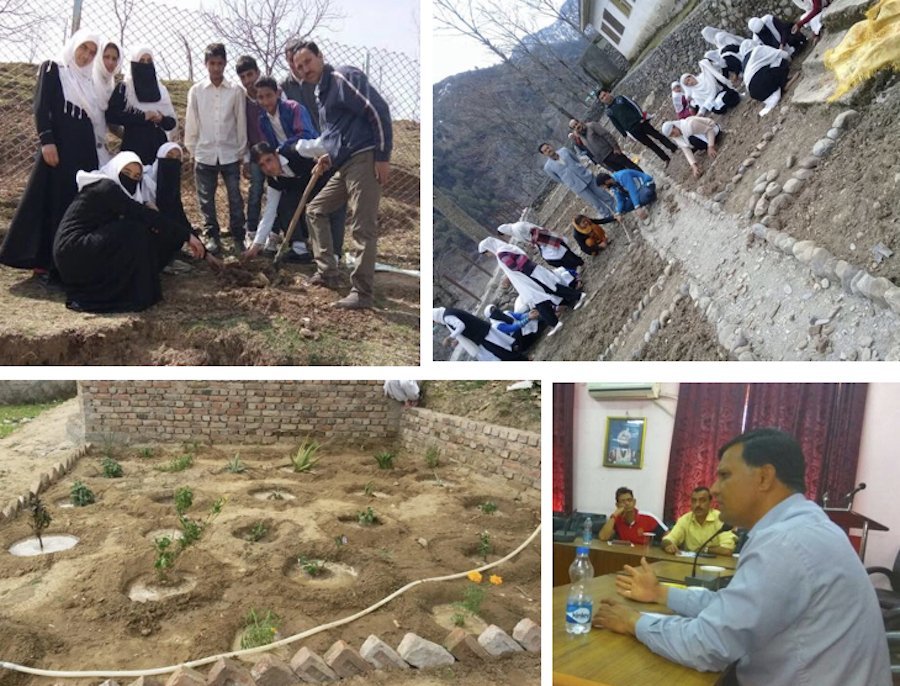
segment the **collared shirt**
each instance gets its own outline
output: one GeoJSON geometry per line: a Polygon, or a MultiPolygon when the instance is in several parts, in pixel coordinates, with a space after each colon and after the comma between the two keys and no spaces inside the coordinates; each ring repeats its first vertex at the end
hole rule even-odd
{"type": "Polygon", "coordinates": [[[627,541],[637,545],[641,545],[645,543],[644,533],[654,533],[657,528],[661,526],[666,529],[654,515],[641,513],[635,508],[635,517],[634,522],[629,524],[625,519],[624,515],[615,518],[614,527],[617,539],[627,541]]]}
{"type": "Polygon", "coordinates": [[[272,126],[278,144],[284,143],[288,137],[282,124],[280,114],[277,108],[274,115],[268,112],[266,114],[272,126]]]}
{"type": "MultiPolygon", "coordinates": [[[[260,220],[256,234],[254,238],[254,244],[262,246],[266,244],[267,239],[271,232],[278,213],[278,208],[282,193],[279,189],[266,185],[266,203],[264,212],[260,220]]],[[[296,176],[289,166],[288,161],[284,156],[279,155],[279,159],[281,163],[281,177],[292,178],[296,176]]]]}
{"type": "MultiPolygon", "coordinates": [[[[688,512],[680,517],[663,540],[669,540],[682,549],[688,551],[697,552],[702,545],[723,526],[719,510],[711,509],[702,523],[697,521],[692,512],[688,512]]],[[[706,545],[720,547],[733,550],[736,543],[736,536],[729,531],[720,534],[706,545]]]]}
{"type": "Polygon", "coordinates": [[[636,637],[656,653],[681,664],[703,671],[720,671],[737,660],[737,678],[741,686],[891,686],[891,675],[883,622],[873,587],[846,534],[830,521],[819,506],[796,493],[767,512],[751,530],[731,583],[718,593],[703,589],[669,589],[667,606],[681,616],[641,616],[636,625],[636,637]]]}
{"type": "Polygon", "coordinates": [[[217,88],[207,77],[189,89],[185,134],[185,145],[197,162],[208,165],[225,164],[249,160],[247,141],[246,106],[246,96],[243,88],[224,79],[217,88]]]}
{"type": "Polygon", "coordinates": [[[561,148],[557,151],[558,159],[547,158],[543,166],[544,172],[553,180],[564,185],[574,192],[580,192],[594,183],[594,178],[590,171],[583,166],[567,148],[561,148]]]}

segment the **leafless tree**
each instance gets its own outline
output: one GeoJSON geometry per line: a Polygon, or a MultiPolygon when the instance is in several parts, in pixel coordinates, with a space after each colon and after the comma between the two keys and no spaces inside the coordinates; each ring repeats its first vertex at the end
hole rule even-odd
{"type": "Polygon", "coordinates": [[[10,42],[19,43],[28,40],[32,33],[40,32],[41,27],[47,17],[37,9],[37,4],[29,0],[0,0],[0,42],[10,42]]]}
{"type": "Polygon", "coordinates": [[[124,45],[124,35],[129,21],[134,10],[135,0],[112,0],[113,9],[119,29],[119,46],[124,45]]]}
{"type": "Polygon", "coordinates": [[[291,40],[307,37],[322,29],[331,28],[345,17],[333,5],[332,0],[219,0],[217,12],[203,11],[204,20],[226,44],[232,45],[240,51],[254,56],[266,74],[271,74],[279,61],[283,59],[284,46],[291,40]]]}

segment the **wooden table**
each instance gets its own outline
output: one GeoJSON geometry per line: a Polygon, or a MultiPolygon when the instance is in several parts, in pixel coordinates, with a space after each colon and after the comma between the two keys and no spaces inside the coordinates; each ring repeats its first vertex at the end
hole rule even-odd
{"type": "MultiPolygon", "coordinates": [[[[565,628],[565,608],[569,585],[553,588],[553,686],[658,686],[663,685],[692,686],[710,686],[716,684],[719,677],[718,673],[699,672],[669,661],[653,653],[635,638],[594,627],[589,633],[581,635],[568,635],[565,628]]],[[[671,614],[667,607],[659,605],[629,601],[615,593],[615,574],[610,574],[594,578],[589,584],[595,606],[602,598],[614,598],[638,610],[671,614]]]]}
{"type": "MultiPolygon", "coordinates": [[[[619,572],[627,564],[634,566],[638,565],[642,556],[646,557],[650,562],[659,561],[671,562],[693,566],[694,557],[684,557],[667,553],[660,547],[635,546],[609,543],[595,540],[591,543],[589,556],[597,576],[619,572]]],[[[569,583],[568,569],[575,557],[577,547],[581,547],[580,543],[566,543],[554,542],[553,583],[554,587],[569,583]]],[[[728,570],[734,570],[737,565],[737,558],[730,556],[716,556],[712,557],[701,557],[697,565],[714,565],[723,567],[728,570]]]]}

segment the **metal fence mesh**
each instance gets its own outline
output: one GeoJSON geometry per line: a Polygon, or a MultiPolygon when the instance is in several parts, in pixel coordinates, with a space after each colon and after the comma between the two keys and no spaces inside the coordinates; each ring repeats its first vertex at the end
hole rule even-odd
{"type": "MultiPolygon", "coordinates": [[[[31,109],[38,63],[55,56],[71,30],[73,11],[72,0],[0,0],[0,232],[4,231],[27,181],[39,145],[31,109]]],[[[406,54],[342,44],[312,35],[330,64],[357,66],[366,72],[372,84],[390,105],[394,127],[394,149],[392,157],[392,174],[383,195],[380,233],[409,237],[408,231],[415,231],[414,249],[417,259],[420,197],[419,110],[420,62],[406,54]]],[[[80,26],[123,44],[126,57],[131,49],[144,44],[154,49],[157,72],[168,88],[179,116],[178,141],[182,140],[188,88],[207,74],[203,62],[204,49],[211,42],[225,42],[229,60],[226,77],[238,83],[233,67],[241,51],[218,36],[203,13],[150,2],[136,2],[123,28],[113,9],[114,0],[83,0],[80,26]]],[[[195,212],[193,177],[185,172],[183,193],[189,217],[199,225],[199,216],[195,212]]],[[[287,66],[280,54],[272,74],[280,82],[287,74],[287,66]]],[[[111,136],[111,148],[115,148],[119,140],[111,136]]],[[[225,202],[218,202],[219,213],[224,212],[225,202]]],[[[263,60],[257,59],[263,72],[263,60]]]]}

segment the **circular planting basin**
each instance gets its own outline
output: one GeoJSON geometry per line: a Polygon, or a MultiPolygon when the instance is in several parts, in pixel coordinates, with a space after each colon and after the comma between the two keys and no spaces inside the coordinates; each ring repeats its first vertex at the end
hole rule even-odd
{"type": "Polygon", "coordinates": [[[281,502],[286,501],[295,500],[296,496],[282,489],[270,488],[251,491],[250,495],[256,499],[264,501],[281,502]]]}
{"type": "Polygon", "coordinates": [[[390,497],[390,494],[382,491],[372,491],[366,494],[364,485],[355,484],[346,488],[345,492],[351,495],[364,496],[379,499],[390,497]]]}
{"type": "Polygon", "coordinates": [[[79,542],[79,538],[71,535],[58,534],[56,535],[46,535],[42,537],[43,548],[36,536],[25,539],[19,541],[10,546],[9,551],[12,555],[21,557],[34,556],[53,553],[71,549],[79,542]]]}
{"type": "Polygon", "coordinates": [[[196,587],[197,583],[195,577],[188,576],[171,584],[162,585],[155,579],[149,579],[141,577],[131,583],[128,590],[128,596],[132,601],[142,603],[153,602],[188,593],[196,587]]]}
{"type": "MultiPolygon", "coordinates": [[[[356,569],[348,565],[337,562],[325,561],[324,569],[317,576],[312,576],[305,571],[296,559],[289,563],[286,574],[295,581],[320,588],[341,588],[353,585],[357,582],[358,574],[356,569]]],[[[322,562],[314,559],[315,562],[322,562]]]]}
{"type": "Polygon", "coordinates": [[[167,537],[174,541],[175,540],[179,540],[183,538],[183,533],[181,530],[170,528],[162,528],[150,531],[145,534],[145,538],[153,541],[163,537],[167,537]]]}
{"type": "Polygon", "coordinates": [[[231,530],[232,536],[246,542],[255,543],[272,543],[277,537],[277,525],[270,520],[266,520],[244,525],[231,530]],[[262,528],[257,528],[261,525],[262,528]]]}

